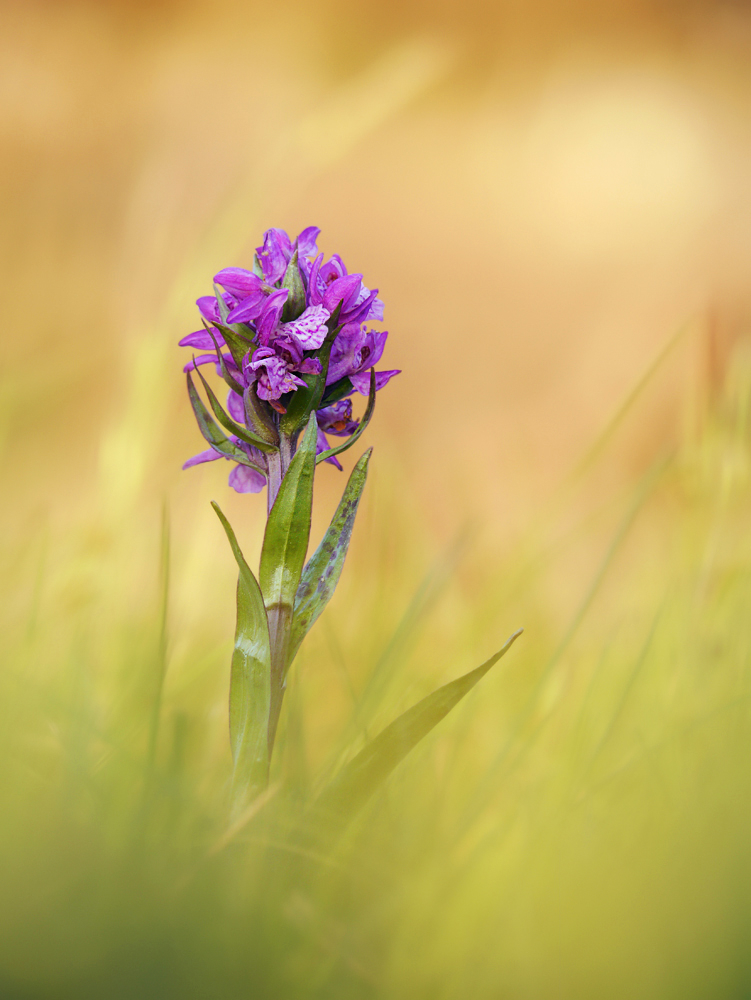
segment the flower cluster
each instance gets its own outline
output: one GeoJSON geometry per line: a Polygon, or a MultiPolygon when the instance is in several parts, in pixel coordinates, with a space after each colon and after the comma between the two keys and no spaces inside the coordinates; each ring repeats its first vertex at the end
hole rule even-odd
{"type": "MultiPolygon", "coordinates": [[[[196,300],[206,327],[183,338],[179,344],[204,351],[185,366],[186,373],[211,362],[230,385],[226,411],[237,424],[249,426],[249,398],[267,426],[278,428],[298,390],[309,387],[315,376],[323,383],[317,411],[319,453],[330,449],[327,435],[351,436],[359,426],[352,414],[352,393],[370,394],[371,371],[381,358],[388,334],[365,325],[383,319],[383,302],[364,285],[361,274],[350,274],[338,254],[326,261],[317,249],[318,227],[308,227],[294,241],[281,229],[269,229],[257,251],[253,271],[227,267],[214,277],[217,294],[196,300]]],[[[251,464],[236,464],[230,475],[229,484],[239,492],[259,492],[267,482],[267,454],[233,434],[227,439],[244,452],[251,464]]],[[[212,447],[188,460],[184,467],[229,456],[212,447]]],[[[375,372],[375,390],[381,389],[398,371],[375,372]]],[[[326,459],[340,467],[335,455],[326,459]]]]}

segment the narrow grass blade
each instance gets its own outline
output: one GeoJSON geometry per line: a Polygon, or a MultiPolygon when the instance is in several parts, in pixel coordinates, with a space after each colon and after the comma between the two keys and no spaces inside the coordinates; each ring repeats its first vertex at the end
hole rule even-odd
{"type": "Polygon", "coordinates": [[[479,681],[508,650],[523,630],[519,628],[498,652],[478,668],[440,688],[419,702],[389,725],[342,769],[338,775],[319,797],[318,806],[323,814],[333,818],[346,818],[357,812],[404,758],[458,703],[479,681]]]}
{"type": "Polygon", "coordinates": [[[345,441],[339,445],[324,451],[317,456],[316,462],[319,463],[331,457],[339,454],[350,448],[360,437],[368,425],[372,417],[374,410],[376,398],[376,392],[375,369],[371,369],[368,402],[365,413],[358,427],[352,435],[345,441]]]}
{"type": "Polygon", "coordinates": [[[230,682],[230,740],[234,762],[233,795],[235,812],[266,787],[268,780],[268,732],[271,690],[271,659],[268,621],[260,588],[242,553],[232,528],[218,505],[211,503],[223,526],[239,568],[237,592],[237,621],[230,682]]]}
{"type": "Polygon", "coordinates": [[[251,460],[243,449],[234,444],[219,428],[214,421],[203,403],[193,383],[190,373],[187,373],[187,381],[189,396],[199,428],[204,437],[213,448],[225,457],[254,469],[265,474],[265,470],[251,460]]]}
{"type": "Polygon", "coordinates": [[[365,484],[372,449],[369,449],[357,462],[350,476],[341,500],[328,529],[318,548],[305,567],[296,595],[288,661],[288,667],[294,658],[305,636],[322,612],[333,595],[343,568],[359,504],[365,484]]]}
{"type": "Polygon", "coordinates": [[[220,424],[232,434],[249,444],[254,446],[260,450],[267,452],[275,450],[274,445],[236,422],[225,412],[218,399],[198,367],[196,370],[201,380],[209,401],[211,408],[220,424]]]}

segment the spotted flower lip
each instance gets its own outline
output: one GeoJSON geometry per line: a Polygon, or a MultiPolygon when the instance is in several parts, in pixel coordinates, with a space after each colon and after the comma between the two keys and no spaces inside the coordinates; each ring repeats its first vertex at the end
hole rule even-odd
{"type": "MultiPolygon", "coordinates": [[[[319,452],[329,449],[327,436],[350,437],[360,425],[352,415],[352,393],[369,394],[372,371],[383,355],[389,332],[368,326],[383,320],[384,308],[377,289],[368,289],[360,273],[349,271],[338,253],[326,259],[316,246],[321,229],[310,225],[292,239],[283,229],[267,229],[252,269],[225,267],[213,276],[219,298],[207,294],[196,301],[201,317],[213,330],[199,329],[181,338],[180,344],[196,352],[184,369],[188,373],[211,363],[232,387],[225,408],[235,427],[262,427],[266,421],[273,441],[276,426],[296,393],[322,371],[322,356],[326,365],[326,387],[336,385],[333,403],[318,406],[319,452]],[[261,409],[255,415],[246,409],[248,391],[261,409]],[[335,335],[330,351],[322,351],[330,332],[335,335]],[[336,311],[336,330],[330,323],[336,311]],[[241,360],[245,344],[251,345],[241,360]]],[[[264,474],[239,463],[230,475],[230,485],[239,492],[257,492],[263,486],[264,474]]],[[[211,448],[188,460],[186,467],[228,457],[211,448]]],[[[375,390],[380,391],[399,371],[389,370],[375,373],[375,390]]],[[[265,456],[260,452],[252,460],[259,469],[267,469],[265,456]]],[[[340,467],[335,455],[326,460],[340,467]]]]}
{"type": "Polygon", "coordinates": [[[282,335],[292,336],[304,350],[313,350],[319,348],[322,344],[328,331],[327,323],[332,313],[321,305],[308,306],[298,319],[281,325],[282,335]]]}

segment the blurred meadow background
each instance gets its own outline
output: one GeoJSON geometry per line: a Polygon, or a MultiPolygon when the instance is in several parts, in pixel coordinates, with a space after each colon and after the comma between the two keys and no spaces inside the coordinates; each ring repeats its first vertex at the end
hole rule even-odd
{"type": "MultiPolygon", "coordinates": [[[[402,0],[256,3],[248,0],[1,0],[0,54],[4,327],[0,349],[0,567],[0,999],[186,998],[510,998],[751,998],[751,7],[742,0],[402,0]],[[294,666],[270,797],[242,827],[228,827],[226,710],[236,568],[208,500],[221,502],[253,563],[260,549],[264,500],[230,492],[225,462],[179,471],[201,444],[186,398],[178,338],[196,327],[195,304],[221,266],[249,265],[264,228],[321,226],[321,249],[339,253],[386,301],[387,367],[404,369],[382,394],[365,440],[376,453],[340,591],[294,666]],[[314,844],[295,820],[320,782],[401,710],[488,657],[518,625],[527,629],[510,654],[407,760],[351,828],[332,846],[314,844]]],[[[317,471],[316,542],[346,481],[328,465],[317,471]]]]}

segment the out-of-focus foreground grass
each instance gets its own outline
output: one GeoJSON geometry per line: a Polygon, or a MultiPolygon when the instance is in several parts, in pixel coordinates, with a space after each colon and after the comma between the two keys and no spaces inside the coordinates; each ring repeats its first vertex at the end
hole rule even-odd
{"type": "Polygon", "coordinates": [[[596,512],[567,523],[559,507],[498,562],[468,555],[472,538],[442,554],[410,602],[398,581],[424,565],[419,523],[394,482],[376,478],[346,574],[346,585],[295,666],[270,795],[242,822],[228,827],[226,703],[233,569],[213,523],[215,573],[192,574],[174,536],[171,560],[153,523],[145,546],[127,519],[110,527],[139,558],[102,558],[92,540],[39,535],[3,577],[3,604],[16,610],[3,631],[0,995],[7,998],[192,997],[742,997],[748,994],[751,905],[751,636],[747,625],[751,590],[751,365],[740,356],[703,429],[660,458],[634,483],[596,512]],[[354,824],[337,839],[315,837],[300,819],[318,780],[393,715],[437,683],[469,668],[522,621],[528,632],[502,663],[407,761],[354,824]],[[604,527],[608,537],[564,627],[550,614],[549,578],[604,527]]]}
{"type": "MultiPolygon", "coordinates": [[[[747,350],[749,176],[747,15],[740,7],[707,3],[677,8],[577,3],[430,5],[280,5],[271,10],[225,0],[214,3],[5,3],[9,30],[3,33],[5,282],[0,415],[3,438],[0,736],[0,998],[11,1000],[167,997],[465,998],[744,997],[751,993],[750,811],[751,365],[747,350]],[[193,301],[219,266],[244,263],[264,226],[323,226],[322,245],[381,287],[391,334],[386,362],[405,371],[382,395],[368,439],[377,450],[342,584],[294,667],[270,795],[244,823],[228,828],[227,695],[235,569],[208,499],[219,498],[254,560],[262,527],[259,498],[226,496],[225,469],[178,470],[199,443],[184,397],[176,340],[194,324],[193,301]],[[409,759],[340,839],[316,837],[299,817],[324,778],[394,716],[439,684],[479,664],[520,624],[528,630],[502,663],[409,759]]],[[[343,484],[328,467],[319,470],[317,536],[343,484]]]]}

